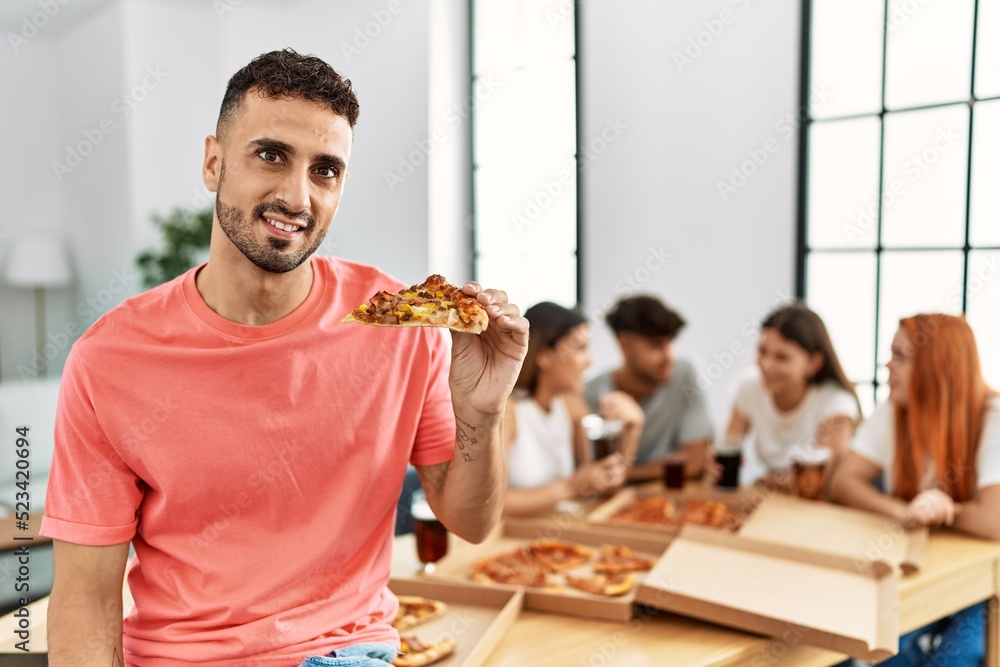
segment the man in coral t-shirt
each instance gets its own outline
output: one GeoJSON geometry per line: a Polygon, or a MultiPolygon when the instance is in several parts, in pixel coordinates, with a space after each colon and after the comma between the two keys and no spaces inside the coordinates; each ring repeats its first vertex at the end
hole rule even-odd
{"type": "Polygon", "coordinates": [[[56,446],[42,532],[55,541],[55,580],[49,607],[49,661],[54,667],[125,664],[146,667],[185,665],[381,665],[394,656],[399,637],[391,626],[397,602],[387,590],[395,506],[408,462],[416,466],[433,510],[451,531],[470,541],[482,540],[499,517],[506,477],[500,434],[503,410],[527,347],[527,323],[502,292],[465,285],[486,307],[491,321],[482,335],[444,334],[436,328],[384,329],[340,322],[345,314],[379,290],[397,291],[403,284],[371,267],[313,254],[329,229],[344,190],[358,105],[349,83],[320,60],[286,51],[263,54],[233,76],[226,91],[215,135],[206,139],[203,181],[217,196],[209,260],[166,284],[128,300],[104,316],[74,345],[65,367],[56,426],[56,446]],[[137,555],[128,577],[136,607],[122,623],[121,587],[131,542],[137,555]]]}

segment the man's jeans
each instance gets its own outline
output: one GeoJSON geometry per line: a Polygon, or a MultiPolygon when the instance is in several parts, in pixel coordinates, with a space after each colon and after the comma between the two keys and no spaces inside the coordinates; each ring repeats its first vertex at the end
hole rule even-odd
{"type": "Polygon", "coordinates": [[[397,648],[391,644],[375,643],[360,643],[347,646],[332,652],[325,656],[317,656],[311,657],[301,663],[299,667],[325,666],[332,667],[387,667],[397,656],[397,648]]]}

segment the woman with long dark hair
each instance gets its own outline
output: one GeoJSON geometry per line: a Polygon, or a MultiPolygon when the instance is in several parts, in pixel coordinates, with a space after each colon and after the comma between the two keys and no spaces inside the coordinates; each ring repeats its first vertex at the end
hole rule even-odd
{"type": "MultiPolygon", "coordinates": [[[[951,526],[976,536],[1000,541],[1000,401],[984,381],[973,331],[962,317],[931,313],[902,319],[892,343],[889,371],[889,396],[859,429],[850,449],[831,482],[831,497],[838,502],[890,516],[909,526],[951,526]],[[874,486],[881,477],[885,493],[874,486]]],[[[900,639],[900,655],[881,665],[982,665],[984,646],[984,604],[979,604],[900,639]],[[939,634],[941,641],[929,643],[930,655],[921,648],[920,635],[939,634]]]]}
{"type": "Polygon", "coordinates": [[[591,459],[582,419],[590,410],[583,396],[583,372],[591,363],[589,348],[590,328],[584,317],[577,312],[549,302],[542,302],[524,312],[530,324],[528,350],[514,391],[507,404],[504,435],[508,450],[509,479],[504,511],[508,515],[532,515],[553,509],[561,501],[591,493],[603,493],[620,487],[625,481],[626,469],[634,457],[644,420],[642,410],[632,398],[623,392],[615,392],[602,399],[601,416],[622,423],[618,452],[596,461],[591,459]]]}
{"type": "Polygon", "coordinates": [[[763,321],[757,356],[757,372],[743,381],[738,389],[725,437],[728,443],[741,443],[748,433],[753,432],[756,454],[767,469],[767,475],[756,481],[784,488],[790,488],[789,458],[795,446],[827,449],[830,453],[830,466],[835,466],[839,457],[848,449],[851,435],[861,414],[860,405],[853,386],[844,373],[825,326],[820,317],[802,303],[794,303],[774,311],[763,321]]]}

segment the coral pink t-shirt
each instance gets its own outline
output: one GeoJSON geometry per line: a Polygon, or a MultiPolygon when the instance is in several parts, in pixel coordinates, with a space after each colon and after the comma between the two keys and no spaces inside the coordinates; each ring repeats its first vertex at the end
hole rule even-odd
{"type": "Polygon", "coordinates": [[[385,586],[389,577],[395,510],[407,463],[430,465],[452,460],[456,428],[448,385],[450,354],[443,330],[379,328],[340,322],[344,315],[380,289],[395,290],[403,285],[373,268],[329,257],[313,257],[314,280],[307,299],[288,316],[265,326],[245,326],[224,319],[206,306],[195,285],[196,269],[125,302],[98,320],[72,348],[61,384],[52,469],[41,533],[52,538],[84,545],[113,545],[133,541],[137,559],[127,578],[136,606],[123,624],[126,663],[143,667],[181,665],[290,665],[355,642],[398,642],[391,624],[397,604],[385,586]]]}

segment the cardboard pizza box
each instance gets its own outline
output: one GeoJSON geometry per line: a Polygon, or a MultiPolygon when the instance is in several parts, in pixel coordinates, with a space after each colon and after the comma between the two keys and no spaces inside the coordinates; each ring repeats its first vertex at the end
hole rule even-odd
{"type": "MultiPolygon", "coordinates": [[[[530,544],[537,539],[546,538],[565,540],[593,548],[606,544],[625,546],[637,553],[655,560],[661,556],[666,545],[660,537],[649,539],[633,535],[626,536],[619,531],[603,531],[596,527],[581,528],[576,526],[564,528],[554,523],[512,523],[504,522],[482,543],[454,550],[437,563],[434,571],[429,578],[463,582],[489,591],[493,584],[473,582],[467,575],[477,561],[530,544]]],[[[524,608],[529,609],[576,615],[607,620],[626,621],[632,618],[636,588],[623,595],[614,597],[594,595],[565,585],[558,590],[524,588],[524,608]]],[[[637,587],[647,572],[636,572],[637,587]]]]}
{"type": "Polygon", "coordinates": [[[739,532],[743,537],[843,556],[859,562],[879,560],[889,564],[906,574],[919,570],[923,565],[928,536],[927,528],[908,530],[896,521],[868,512],[824,502],[806,500],[785,495],[772,495],[761,501],[753,513],[744,522],[739,532]]]}
{"type": "Polygon", "coordinates": [[[856,561],[847,557],[763,541],[699,526],[685,526],[636,591],[635,601],[656,608],[744,630],[804,643],[870,660],[881,660],[898,652],[898,576],[893,566],[881,560],[856,561]]]}
{"type": "Polygon", "coordinates": [[[457,647],[453,654],[435,664],[444,667],[482,667],[516,621],[523,606],[524,592],[517,587],[497,586],[486,590],[471,583],[453,582],[421,577],[416,579],[392,578],[387,586],[396,595],[420,596],[444,602],[448,606],[443,616],[402,632],[403,635],[415,635],[423,641],[433,642],[447,635],[456,638],[457,647]]]}
{"type": "Polygon", "coordinates": [[[679,532],[681,527],[677,526],[623,522],[614,520],[614,515],[635,501],[653,497],[665,497],[680,503],[690,500],[708,500],[722,503],[743,522],[754,512],[758,502],[766,495],[766,491],[752,487],[743,487],[731,491],[718,489],[699,483],[687,483],[683,489],[667,489],[662,482],[657,481],[637,486],[626,487],[589,513],[585,519],[588,524],[646,536],[659,535],[662,540],[669,543],[679,532]]]}

